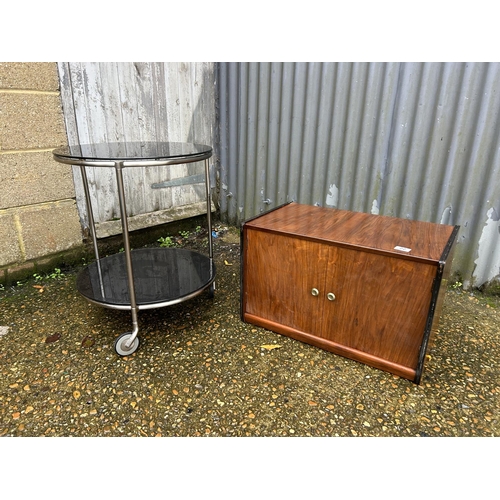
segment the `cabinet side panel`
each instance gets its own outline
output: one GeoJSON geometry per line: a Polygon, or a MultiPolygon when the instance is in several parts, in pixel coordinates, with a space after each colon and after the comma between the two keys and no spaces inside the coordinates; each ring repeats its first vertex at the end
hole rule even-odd
{"type": "Polygon", "coordinates": [[[417,371],[417,383],[419,383],[423,373],[425,362],[426,354],[433,346],[439,325],[442,308],[451,272],[451,268],[456,244],[456,238],[460,227],[455,225],[455,229],[444,252],[437,271],[434,285],[436,296],[433,300],[435,300],[435,306],[431,308],[428,319],[431,323],[428,327],[426,334],[429,338],[424,338],[424,342],[422,343],[417,371]]]}
{"type": "Polygon", "coordinates": [[[243,306],[242,315],[249,314],[303,331],[317,333],[322,326],[321,315],[317,313],[320,306],[320,298],[311,294],[313,288],[323,291],[325,278],[324,270],[328,253],[324,247],[317,243],[247,228],[244,233],[243,280],[242,302],[243,306]]]}
{"type": "Polygon", "coordinates": [[[429,345],[430,347],[439,324],[443,303],[451,272],[451,268],[456,246],[456,236],[460,227],[457,225],[455,231],[450,239],[449,248],[448,252],[444,256],[445,260],[441,279],[438,296],[431,329],[431,336],[429,345]]]}

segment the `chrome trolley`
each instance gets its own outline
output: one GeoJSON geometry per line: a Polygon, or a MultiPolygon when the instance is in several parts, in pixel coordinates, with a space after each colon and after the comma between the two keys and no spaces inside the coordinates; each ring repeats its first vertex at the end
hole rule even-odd
{"type": "MultiPolygon", "coordinates": [[[[212,156],[212,148],[206,145],[168,142],[123,142],[119,143],[85,144],[60,148],[53,151],[54,159],[59,162],[79,166],[82,178],[90,233],[96,260],[82,270],[78,276],[76,284],[78,291],[90,302],[107,308],[131,311],[132,331],[121,334],[115,341],[114,347],[117,354],[123,356],[131,355],[139,346],[139,333],[138,311],[168,306],[188,300],[208,290],[211,298],[214,294],[216,269],[213,259],[210,176],[208,159],[212,156]],[[146,248],[131,250],[130,246],[123,172],[124,168],[163,166],[192,163],[204,161],[208,234],[208,256],[192,250],[177,248],[146,248]],[[114,168],[116,176],[124,252],[100,258],[87,174],[87,167],[102,168],[114,168]]],[[[195,182],[203,181],[197,175],[195,182]]]]}

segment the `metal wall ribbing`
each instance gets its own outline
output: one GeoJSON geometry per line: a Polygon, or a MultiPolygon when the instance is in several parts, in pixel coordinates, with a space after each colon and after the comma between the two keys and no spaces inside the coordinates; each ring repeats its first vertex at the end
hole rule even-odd
{"type": "Polygon", "coordinates": [[[463,276],[465,286],[478,286],[500,276],[500,63],[288,63],[218,63],[219,113],[220,207],[222,216],[228,223],[235,224],[288,201],[312,204],[461,226],[453,268],[463,276]]]}

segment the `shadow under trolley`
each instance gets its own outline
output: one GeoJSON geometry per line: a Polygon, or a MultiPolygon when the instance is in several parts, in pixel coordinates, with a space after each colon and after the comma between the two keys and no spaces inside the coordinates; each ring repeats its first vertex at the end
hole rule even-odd
{"type": "MultiPolygon", "coordinates": [[[[117,354],[123,356],[131,355],[139,346],[139,336],[138,311],[163,307],[186,301],[208,290],[210,297],[214,296],[216,271],[213,256],[210,176],[208,159],[212,156],[212,148],[206,145],[172,142],[120,142],[116,143],[84,144],[58,148],[53,151],[54,159],[59,162],[79,166],[82,178],[90,232],[96,260],[83,269],[77,277],[76,285],[79,292],[90,302],[107,308],[131,311],[132,331],[121,334],[115,341],[114,347],[117,354]],[[208,255],[184,248],[144,248],[131,250],[130,246],[123,169],[128,168],[163,166],[192,163],[204,161],[204,177],[206,192],[206,211],[208,230],[208,255]],[[123,252],[101,258],[99,253],[87,171],[87,167],[102,168],[111,168],[115,169],[123,240],[123,252]]],[[[197,175],[195,182],[204,180],[197,175]]]]}

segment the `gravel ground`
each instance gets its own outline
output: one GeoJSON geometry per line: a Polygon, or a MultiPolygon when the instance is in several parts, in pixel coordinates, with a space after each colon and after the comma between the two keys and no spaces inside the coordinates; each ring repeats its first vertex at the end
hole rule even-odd
{"type": "Polygon", "coordinates": [[[139,313],[141,346],[135,354],[122,358],[115,354],[113,343],[118,335],[130,329],[130,313],[101,308],[88,303],[75,289],[76,271],[65,271],[63,277],[34,280],[0,291],[0,436],[346,436],[491,437],[500,435],[500,303],[499,298],[448,289],[439,330],[420,385],[242,322],[240,318],[239,232],[221,229],[214,248],[218,275],[214,299],[205,294],[183,304],[139,313]]]}

